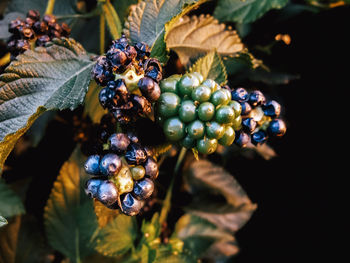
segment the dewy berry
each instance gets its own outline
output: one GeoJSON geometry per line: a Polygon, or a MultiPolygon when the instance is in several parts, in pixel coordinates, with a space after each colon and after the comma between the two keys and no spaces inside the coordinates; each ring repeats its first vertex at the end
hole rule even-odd
{"type": "Polygon", "coordinates": [[[25,19],[18,18],[10,22],[8,31],[12,34],[7,43],[7,47],[13,58],[27,50],[37,46],[43,46],[54,38],[69,37],[71,30],[68,25],[64,23],[58,24],[55,16],[46,14],[41,20],[40,17],[40,13],[35,10],[29,10],[27,14],[25,19]]]}
{"type": "Polygon", "coordinates": [[[92,72],[92,76],[96,83],[103,87],[100,92],[99,99],[102,107],[107,109],[113,114],[117,121],[124,125],[134,121],[141,117],[147,117],[152,111],[152,103],[156,102],[161,97],[161,89],[158,82],[162,79],[162,67],[157,59],[149,57],[150,53],[148,46],[143,43],[137,43],[134,45],[129,44],[124,35],[122,37],[114,41],[105,55],[98,58],[92,72]]]}

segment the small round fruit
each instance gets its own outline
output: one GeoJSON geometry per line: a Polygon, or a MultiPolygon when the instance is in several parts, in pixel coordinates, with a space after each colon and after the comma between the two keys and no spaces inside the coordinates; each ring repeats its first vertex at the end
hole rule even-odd
{"type": "Polygon", "coordinates": [[[88,180],[85,185],[85,193],[91,198],[95,198],[97,196],[98,190],[100,186],[105,180],[100,178],[92,178],[88,180]]]}
{"type": "Polygon", "coordinates": [[[197,149],[200,153],[205,154],[211,154],[215,152],[216,151],[218,142],[217,139],[202,138],[204,139],[197,140],[197,149]]]}
{"type": "Polygon", "coordinates": [[[196,145],[196,140],[192,138],[190,138],[192,137],[188,135],[182,140],[181,145],[187,149],[190,149],[195,147],[196,145]]]}
{"type": "Polygon", "coordinates": [[[235,118],[235,114],[232,108],[228,106],[223,106],[218,109],[217,110],[215,116],[215,120],[219,123],[232,123],[235,118]]]}
{"type": "Polygon", "coordinates": [[[205,121],[209,121],[214,117],[215,111],[215,107],[212,103],[208,102],[203,102],[205,103],[201,103],[198,108],[198,116],[200,120],[205,121]]]}
{"type": "Polygon", "coordinates": [[[132,143],[134,144],[129,145],[128,149],[124,156],[128,163],[129,164],[137,165],[141,164],[145,162],[147,158],[147,154],[146,153],[141,145],[137,143],[132,143]]]}
{"type": "Polygon", "coordinates": [[[143,180],[136,182],[133,191],[133,193],[136,198],[140,200],[144,200],[150,197],[152,194],[154,190],[154,183],[151,179],[147,178],[144,178],[143,180]]]}
{"type": "Polygon", "coordinates": [[[135,166],[130,168],[131,174],[132,174],[132,178],[135,180],[140,180],[145,176],[145,172],[146,172],[144,167],[140,165],[139,166],[135,166]]]}
{"type": "Polygon", "coordinates": [[[216,106],[221,105],[225,105],[229,102],[229,98],[226,91],[225,90],[227,89],[220,89],[216,91],[211,95],[211,97],[210,101],[216,106]]]}
{"type": "Polygon", "coordinates": [[[184,122],[190,122],[196,119],[196,107],[193,101],[190,100],[186,100],[182,102],[178,112],[179,118],[184,122]]]}
{"type": "Polygon", "coordinates": [[[242,116],[240,115],[234,119],[232,123],[232,128],[236,131],[240,130],[242,127],[242,116]]]}
{"type": "Polygon", "coordinates": [[[154,158],[152,157],[148,157],[145,164],[144,165],[145,170],[145,174],[151,178],[151,179],[155,179],[157,178],[159,174],[159,170],[158,165],[154,158]]]}
{"type": "Polygon", "coordinates": [[[252,133],[256,128],[257,126],[257,122],[252,118],[245,118],[242,122],[242,126],[244,131],[248,133],[252,133]]]}
{"type": "Polygon", "coordinates": [[[214,121],[210,122],[207,122],[206,127],[206,133],[207,137],[212,138],[219,139],[223,136],[225,131],[225,127],[222,125],[214,121]]]}
{"type": "Polygon", "coordinates": [[[98,190],[96,198],[98,200],[103,204],[107,206],[109,206],[117,202],[118,198],[118,191],[116,185],[112,182],[107,180],[102,182],[98,190]]]}
{"type": "Polygon", "coordinates": [[[262,104],[262,109],[264,112],[264,113],[266,116],[277,117],[280,115],[281,109],[281,105],[277,102],[273,100],[272,100],[263,105],[262,104]]]}
{"type": "Polygon", "coordinates": [[[130,143],[130,140],[126,134],[122,133],[113,133],[108,139],[108,143],[110,147],[110,151],[111,150],[120,154],[125,152],[127,149],[130,143]]]}
{"type": "Polygon", "coordinates": [[[203,137],[205,131],[205,127],[203,123],[199,120],[196,120],[192,122],[187,126],[187,132],[189,136],[194,139],[199,139],[203,137]]]}
{"type": "Polygon", "coordinates": [[[243,148],[247,146],[247,145],[250,141],[250,136],[247,134],[243,132],[239,132],[236,137],[234,142],[239,146],[243,148]]]}
{"type": "Polygon", "coordinates": [[[202,85],[204,85],[210,88],[211,90],[211,92],[215,92],[218,87],[218,85],[214,80],[210,79],[206,79],[206,81],[205,79],[203,83],[202,81],[202,85]]]}
{"type": "Polygon", "coordinates": [[[187,73],[188,74],[183,75],[181,79],[177,82],[177,88],[179,92],[180,95],[183,96],[187,95],[190,96],[192,92],[193,89],[199,85],[199,81],[197,77],[191,74],[187,73]]]}
{"type": "Polygon", "coordinates": [[[195,101],[199,101],[201,103],[209,100],[211,96],[211,89],[208,87],[204,85],[200,85],[194,89],[193,90],[191,94],[192,100],[195,101]]]}
{"type": "Polygon", "coordinates": [[[138,200],[130,193],[129,193],[125,195],[121,202],[121,211],[125,214],[131,216],[137,215],[140,211],[144,203],[143,202],[143,201],[138,200]]]}
{"type": "Polygon", "coordinates": [[[243,102],[248,100],[249,96],[248,92],[243,88],[238,88],[236,89],[231,92],[232,98],[234,100],[239,102],[243,102]]]}
{"type": "Polygon", "coordinates": [[[113,178],[113,182],[114,182],[120,195],[132,191],[134,186],[134,183],[131,171],[130,170],[127,166],[123,166],[123,167],[117,175],[113,178]]]}
{"type": "Polygon", "coordinates": [[[99,166],[100,162],[100,156],[98,155],[93,155],[89,156],[84,165],[85,172],[92,175],[96,175],[100,174],[100,170],[99,166]]]}
{"type": "Polygon", "coordinates": [[[173,93],[177,93],[177,84],[178,80],[182,77],[179,75],[172,75],[171,77],[164,79],[160,82],[160,88],[162,93],[169,92],[173,93]]]}
{"type": "Polygon", "coordinates": [[[241,115],[242,109],[242,107],[240,103],[234,100],[232,100],[228,103],[228,107],[229,106],[234,110],[235,114],[235,116],[237,116],[241,115]]]}
{"type": "Polygon", "coordinates": [[[198,72],[192,72],[191,74],[198,78],[200,84],[201,83],[202,83],[204,79],[204,77],[198,72]]]}
{"type": "Polygon", "coordinates": [[[247,102],[242,102],[241,105],[241,115],[244,116],[248,115],[251,111],[252,109],[249,103],[247,102]]]}
{"type": "Polygon", "coordinates": [[[122,166],[122,163],[120,158],[117,154],[109,153],[102,157],[101,161],[100,162],[100,171],[103,175],[110,176],[117,175],[120,170],[122,166]]]}
{"type": "Polygon", "coordinates": [[[263,144],[267,139],[267,135],[265,131],[261,130],[259,130],[259,131],[252,134],[251,137],[251,142],[255,145],[263,144]]]}
{"type": "Polygon", "coordinates": [[[248,100],[251,106],[255,107],[260,105],[264,104],[266,100],[264,95],[261,91],[257,90],[253,90],[249,95],[249,99],[248,100]]]}
{"type": "Polygon", "coordinates": [[[180,97],[174,93],[166,92],[164,93],[162,93],[158,101],[158,111],[161,117],[171,117],[177,115],[180,107],[181,101],[180,97]]]}
{"type": "Polygon", "coordinates": [[[159,86],[158,83],[151,78],[147,77],[143,77],[145,78],[141,78],[138,83],[138,86],[141,91],[142,95],[147,98],[150,102],[154,102],[158,100],[161,94],[161,91],[159,86]]]}
{"type": "Polygon", "coordinates": [[[234,142],[235,138],[235,132],[233,128],[229,126],[228,126],[226,127],[225,128],[224,135],[218,140],[219,144],[223,145],[224,146],[229,146],[234,142]]]}
{"type": "Polygon", "coordinates": [[[185,134],[185,126],[183,122],[178,118],[177,117],[173,117],[168,119],[164,122],[163,129],[164,132],[166,137],[171,141],[177,141],[183,138],[185,134]]]}
{"type": "Polygon", "coordinates": [[[286,132],[287,127],[286,126],[283,120],[279,119],[273,119],[269,124],[267,131],[270,135],[279,137],[283,136],[286,132]]]}

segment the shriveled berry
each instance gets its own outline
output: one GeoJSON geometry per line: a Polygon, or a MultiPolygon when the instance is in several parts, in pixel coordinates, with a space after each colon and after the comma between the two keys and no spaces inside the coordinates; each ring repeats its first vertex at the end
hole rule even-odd
{"type": "Polygon", "coordinates": [[[50,41],[50,37],[47,35],[43,35],[39,37],[36,41],[36,45],[39,46],[45,46],[46,43],[50,41]]]}
{"type": "Polygon", "coordinates": [[[109,60],[112,66],[114,71],[117,72],[120,67],[121,66],[125,64],[127,60],[127,55],[122,50],[114,48],[110,48],[112,49],[109,49],[106,55],[106,56],[109,60]]]}
{"type": "Polygon", "coordinates": [[[181,120],[182,121],[186,123],[189,122],[194,121],[196,118],[197,113],[196,112],[196,107],[193,101],[191,100],[186,100],[182,102],[178,112],[178,115],[181,120]]]}
{"type": "Polygon", "coordinates": [[[248,115],[251,112],[252,108],[248,102],[242,102],[241,105],[241,115],[244,116],[248,115]]]}
{"type": "Polygon", "coordinates": [[[30,10],[28,11],[26,16],[29,18],[34,19],[32,20],[38,21],[40,19],[40,15],[39,11],[35,10],[30,10]]]}
{"type": "Polygon", "coordinates": [[[159,170],[157,162],[155,161],[153,157],[148,157],[145,164],[144,165],[145,170],[145,174],[151,178],[151,179],[155,179],[157,178],[159,174],[159,170]]]}
{"type": "Polygon", "coordinates": [[[127,193],[124,197],[121,202],[121,209],[124,214],[131,216],[137,215],[140,211],[144,203],[142,202],[144,201],[137,200],[131,193],[127,193]]]}
{"type": "Polygon", "coordinates": [[[131,171],[130,171],[129,167],[125,166],[124,165],[116,176],[114,176],[113,181],[120,195],[132,191],[134,186],[134,183],[131,171]]]}
{"type": "Polygon", "coordinates": [[[137,52],[137,57],[138,59],[142,59],[146,56],[149,56],[150,55],[150,51],[148,45],[146,43],[142,42],[139,42],[134,45],[136,46],[134,46],[137,52]]]}
{"type": "Polygon", "coordinates": [[[218,140],[219,144],[220,144],[224,146],[229,146],[234,142],[235,138],[235,132],[232,127],[228,126],[226,126],[224,130],[223,136],[218,140]]]}
{"type": "Polygon", "coordinates": [[[260,91],[258,90],[254,90],[249,94],[249,98],[248,100],[251,106],[255,107],[261,105],[265,103],[266,101],[264,94],[260,91]]]}
{"type": "Polygon", "coordinates": [[[241,87],[236,89],[231,92],[232,98],[234,100],[239,101],[237,102],[242,102],[247,101],[249,97],[249,93],[243,88],[242,89],[241,87]]]}
{"type": "Polygon", "coordinates": [[[97,61],[92,70],[92,76],[99,85],[105,86],[108,82],[109,81],[114,79],[114,76],[111,70],[111,66],[109,62],[106,57],[107,56],[100,56],[97,60],[97,61]]]}
{"type": "Polygon", "coordinates": [[[196,120],[192,122],[187,126],[187,131],[188,135],[192,137],[194,139],[199,139],[203,137],[205,131],[205,127],[202,121],[198,120],[196,120]]]}
{"type": "Polygon", "coordinates": [[[279,116],[281,111],[281,107],[279,103],[273,100],[270,101],[269,101],[264,105],[262,105],[262,109],[264,112],[264,113],[266,116],[277,117],[279,116]]]}
{"type": "Polygon", "coordinates": [[[261,130],[260,130],[256,132],[251,135],[251,141],[254,145],[263,144],[265,142],[266,142],[268,136],[267,135],[265,131],[261,130]]]}
{"type": "Polygon", "coordinates": [[[158,83],[162,78],[162,68],[158,60],[154,58],[150,58],[146,60],[145,60],[144,64],[145,76],[152,78],[152,79],[158,83]]]}
{"type": "Polygon", "coordinates": [[[204,139],[197,140],[197,149],[200,153],[205,154],[211,154],[215,152],[216,151],[218,142],[217,139],[203,138],[204,139]]]}
{"type": "Polygon", "coordinates": [[[133,179],[136,180],[142,180],[140,179],[144,178],[146,172],[144,167],[140,165],[132,167],[130,169],[132,176],[133,179]]]}
{"type": "Polygon", "coordinates": [[[247,146],[247,145],[250,141],[250,137],[247,133],[243,132],[239,132],[236,137],[235,139],[235,143],[239,146],[243,148],[247,146]]]}
{"type": "Polygon", "coordinates": [[[279,119],[275,119],[270,122],[268,127],[267,130],[268,134],[272,135],[273,136],[279,136],[277,137],[283,136],[286,132],[287,127],[286,126],[283,120],[279,119]]]}
{"type": "Polygon", "coordinates": [[[101,183],[98,189],[97,195],[96,198],[99,201],[103,204],[107,206],[113,205],[113,204],[117,202],[118,198],[118,191],[116,186],[113,182],[106,180],[101,183]]]}
{"type": "Polygon", "coordinates": [[[161,94],[161,91],[159,86],[157,82],[155,82],[152,78],[146,77],[142,78],[141,78],[138,83],[138,87],[140,88],[142,95],[146,97],[150,102],[154,102],[158,100],[161,94]]]}
{"type": "Polygon", "coordinates": [[[130,143],[130,140],[126,134],[122,133],[115,133],[110,136],[108,140],[108,143],[110,147],[110,151],[111,150],[119,154],[120,154],[124,153],[127,149],[130,143]]]}
{"type": "Polygon", "coordinates": [[[85,188],[84,186],[85,192],[90,198],[96,198],[99,190],[100,186],[105,180],[100,178],[90,178],[85,184],[85,188]]]}
{"type": "Polygon", "coordinates": [[[112,176],[118,174],[122,166],[122,163],[120,158],[117,154],[109,153],[102,157],[102,158],[100,162],[100,169],[101,173],[107,176],[112,176]]]}
{"type": "Polygon", "coordinates": [[[252,118],[245,118],[247,119],[243,119],[242,124],[243,130],[248,133],[252,133],[256,128],[257,126],[257,122],[252,118]]]}
{"type": "Polygon", "coordinates": [[[133,94],[131,94],[130,97],[130,101],[132,102],[133,106],[133,110],[139,114],[140,115],[149,114],[152,110],[152,106],[151,104],[145,97],[133,94]]]}
{"type": "Polygon", "coordinates": [[[45,14],[43,18],[43,21],[47,23],[49,26],[55,24],[56,22],[56,17],[53,15],[49,14],[45,14]]]}
{"type": "Polygon", "coordinates": [[[154,183],[151,179],[147,178],[142,179],[144,180],[138,181],[136,182],[133,191],[133,193],[136,198],[142,200],[149,198],[152,194],[154,190],[154,183]]]}
{"type": "Polygon", "coordinates": [[[131,164],[137,165],[142,164],[146,161],[147,157],[146,153],[141,145],[136,143],[131,143],[133,144],[130,144],[127,151],[124,156],[128,163],[131,164]]]}
{"type": "Polygon", "coordinates": [[[177,117],[173,117],[166,120],[163,125],[163,130],[166,137],[171,141],[177,141],[181,139],[185,136],[185,126],[183,122],[178,118],[177,117]]]}
{"type": "Polygon", "coordinates": [[[98,155],[93,155],[89,156],[84,165],[85,171],[87,173],[93,175],[98,175],[100,172],[99,163],[100,165],[100,156],[98,155]]]}

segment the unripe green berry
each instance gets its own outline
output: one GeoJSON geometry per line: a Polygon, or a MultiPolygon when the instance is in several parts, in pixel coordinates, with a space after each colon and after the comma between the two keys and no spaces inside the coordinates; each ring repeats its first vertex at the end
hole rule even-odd
{"type": "Polygon", "coordinates": [[[179,118],[184,122],[190,122],[195,120],[196,118],[196,107],[193,101],[191,100],[187,100],[182,102],[178,112],[179,118]]]}
{"type": "Polygon", "coordinates": [[[214,121],[210,122],[207,122],[206,125],[206,133],[207,137],[212,138],[219,139],[223,136],[225,131],[225,127],[222,125],[214,121]]]}
{"type": "Polygon", "coordinates": [[[217,148],[218,141],[216,139],[205,138],[197,140],[197,149],[200,153],[205,154],[211,154],[215,152],[217,148]]]}
{"type": "Polygon", "coordinates": [[[163,117],[169,117],[177,115],[180,106],[181,100],[179,96],[174,93],[168,92],[164,92],[166,93],[162,93],[158,101],[158,111],[160,116],[163,117]]]}
{"type": "Polygon", "coordinates": [[[191,74],[195,76],[195,78],[196,76],[199,81],[199,83],[202,83],[204,79],[204,77],[198,72],[192,72],[191,74]]]}
{"type": "Polygon", "coordinates": [[[233,128],[229,126],[226,126],[224,132],[223,136],[218,140],[219,143],[224,146],[229,146],[234,142],[235,136],[235,132],[233,128]]]}
{"type": "Polygon", "coordinates": [[[130,168],[130,170],[132,174],[132,178],[135,180],[141,180],[145,175],[145,168],[143,166],[139,165],[140,166],[135,166],[130,168]]]}
{"type": "Polygon", "coordinates": [[[221,105],[225,105],[229,102],[229,98],[226,91],[225,90],[227,89],[220,89],[212,93],[210,100],[215,106],[221,105]]]}
{"type": "Polygon", "coordinates": [[[183,122],[178,118],[177,117],[173,117],[166,120],[163,125],[163,130],[166,137],[171,141],[177,141],[181,139],[185,136],[185,126],[183,122]]]}
{"type": "Polygon", "coordinates": [[[163,93],[168,92],[177,93],[177,83],[181,76],[180,75],[176,75],[179,77],[177,78],[173,76],[172,76],[166,79],[163,79],[160,83],[161,92],[163,93]]]}
{"type": "Polygon", "coordinates": [[[233,121],[235,118],[235,114],[232,108],[228,106],[223,106],[216,110],[215,119],[218,123],[226,124],[229,123],[233,122],[233,121]]]}
{"type": "Polygon", "coordinates": [[[193,101],[199,101],[201,103],[209,100],[211,96],[211,89],[208,87],[204,85],[201,85],[193,89],[191,96],[193,101]]]}
{"type": "Polygon", "coordinates": [[[242,109],[242,107],[240,103],[234,100],[232,100],[228,103],[228,107],[229,106],[234,110],[235,114],[235,116],[241,115],[242,109]]]}
{"type": "Polygon", "coordinates": [[[115,184],[118,190],[118,192],[120,195],[124,193],[130,192],[133,190],[134,184],[134,183],[131,172],[130,173],[129,167],[125,166],[123,166],[119,173],[115,176],[112,180],[115,184]]]}
{"type": "Polygon", "coordinates": [[[181,141],[181,145],[186,148],[189,149],[194,148],[196,145],[196,140],[192,138],[190,138],[192,137],[188,135],[181,141]]]}
{"type": "Polygon", "coordinates": [[[205,121],[209,121],[214,117],[215,113],[215,107],[212,103],[208,102],[203,102],[205,103],[201,103],[198,108],[198,116],[200,120],[205,121]]]}
{"type": "Polygon", "coordinates": [[[181,96],[189,95],[190,96],[192,92],[193,89],[199,85],[199,81],[197,77],[191,74],[187,73],[188,74],[183,75],[181,79],[177,82],[177,88],[181,96]]]}
{"type": "Polygon", "coordinates": [[[241,122],[242,124],[242,116],[240,115],[234,119],[231,126],[232,126],[232,128],[236,131],[240,130],[242,127],[241,122]]]}
{"type": "Polygon", "coordinates": [[[187,132],[190,137],[194,139],[198,139],[203,137],[205,129],[204,123],[199,120],[196,120],[192,122],[187,126],[187,132]]]}
{"type": "Polygon", "coordinates": [[[220,88],[220,87],[214,80],[210,79],[207,79],[203,81],[202,84],[203,85],[204,85],[210,88],[212,93],[216,91],[216,90],[220,88]]]}

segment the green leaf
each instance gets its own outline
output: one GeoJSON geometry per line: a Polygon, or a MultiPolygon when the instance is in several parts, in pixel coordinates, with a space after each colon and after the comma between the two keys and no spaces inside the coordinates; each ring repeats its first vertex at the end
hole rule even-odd
{"type": "Polygon", "coordinates": [[[21,222],[21,218],[20,216],[16,216],[9,221],[9,224],[4,227],[0,228],[0,263],[15,263],[16,255],[16,251],[18,240],[19,233],[21,222]]]}
{"type": "Polygon", "coordinates": [[[122,24],[124,24],[125,21],[129,15],[131,9],[131,5],[137,4],[138,2],[138,0],[113,0],[112,3],[112,4],[117,12],[122,24]]]}
{"type": "Polygon", "coordinates": [[[218,19],[223,22],[228,22],[249,23],[253,22],[264,15],[267,12],[272,9],[279,9],[285,6],[288,2],[288,0],[244,0],[246,1],[240,0],[219,0],[219,1],[214,11],[214,16],[218,19]]]}
{"type": "Polygon", "coordinates": [[[185,16],[173,23],[165,36],[165,40],[168,48],[176,52],[180,60],[183,65],[188,65],[191,59],[195,59],[215,49],[220,56],[234,56],[244,50],[244,46],[241,41],[241,40],[235,31],[223,24],[219,24],[215,18],[209,15],[201,15],[199,16],[185,16]]]}
{"type": "Polygon", "coordinates": [[[85,194],[83,187],[86,180],[83,165],[84,160],[82,154],[76,149],[69,160],[65,162],[61,169],[58,177],[54,185],[45,208],[44,218],[45,228],[48,240],[51,246],[69,258],[73,262],[81,262],[82,259],[94,251],[95,241],[93,236],[98,227],[97,220],[93,208],[92,200],[85,194]]]}
{"type": "Polygon", "coordinates": [[[84,111],[91,119],[94,123],[99,123],[102,116],[107,113],[107,110],[103,109],[103,108],[100,103],[99,100],[98,96],[101,89],[102,88],[98,86],[95,81],[91,81],[89,87],[88,91],[85,98],[84,105],[84,111]]]}
{"type": "Polygon", "coordinates": [[[110,222],[104,227],[100,229],[97,235],[97,240],[95,249],[100,253],[106,256],[112,257],[122,255],[129,251],[133,247],[133,243],[137,236],[137,227],[135,217],[125,216],[127,215],[119,214],[115,219],[110,222]]]}
{"type": "Polygon", "coordinates": [[[121,22],[117,13],[113,6],[110,2],[111,1],[107,0],[102,4],[102,9],[106,22],[107,20],[107,25],[113,39],[115,39],[119,38],[122,30],[122,27],[121,22]]]}
{"type": "Polygon", "coordinates": [[[210,79],[214,80],[221,85],[222,85],[226,84],[227,80],[227,75],[225,66],[220,56],[216,51],[212,51],[205,56],[197,60],[195,64],[190,68],[190,72],[199,72],[204,78],[205,79],[210,79]]]}
{"type": "Polygon", "coordinates": [[[0,228],[8,224],[7,220],[2,216],[0,214],[0,228]]]}
{"type": "Polygon", "coordinates": [[[4,73],[0,77],[0,169],[1,169],[8,155],[13,148],[16,142],[29,128],[40,115],[47,110],[54,110],[73,109],[83,102],[90,80],[90,72],[95,62],[91,61],[88,55],[81,45],[72,39],[67,39],[63,40],[58,40],[46,48],[39,47],[33,51],[29,50],[22,54],[6,68],[4,73]]]}
{"type": "Polygon", "coordinates": [[[125,24],[124,34],[133,42],[144,42],[150,46],[153,51],[153,55],[160,59],[162,62],[166,61],[166,53],[164,41],[166,24],[172,20],[173,18],[178,19],[187,12],[204,1],[192,0],[144,0],[135,5],[131,6],[131,12],[125,24]]]}
{"type": "Polygon", "coordinates": [[[21,200],[13,190],[2,180],[0,180],[0,215],[6,218],[8,218],[17,215],[24,214],[25,210],[21,200]]]}

